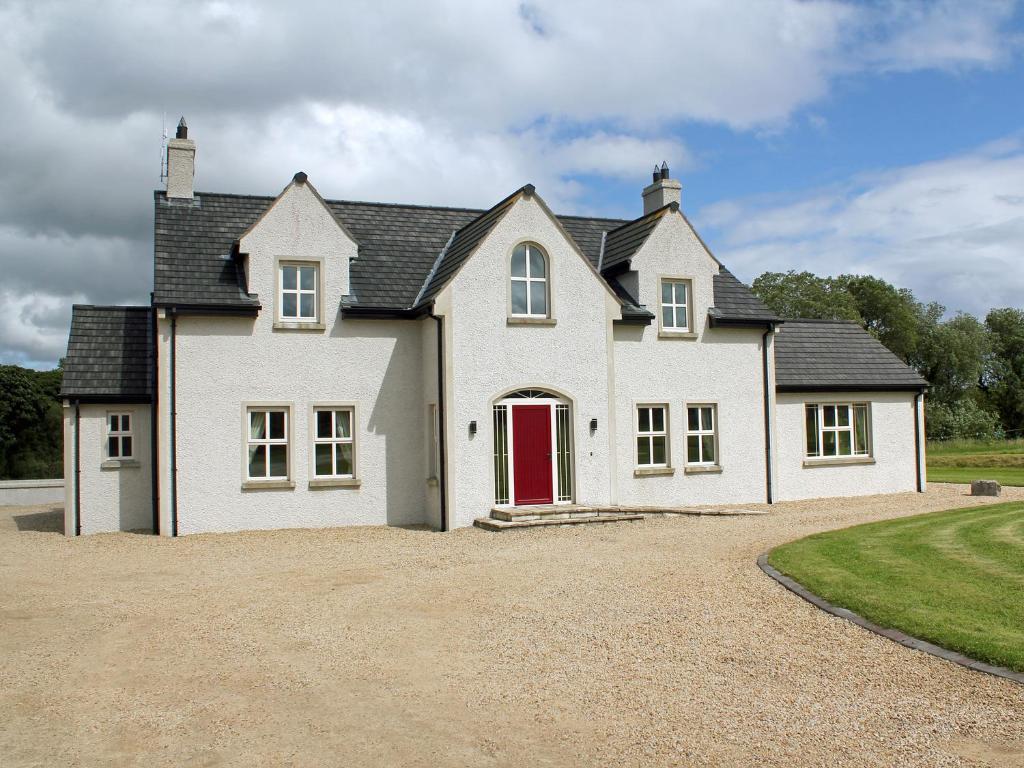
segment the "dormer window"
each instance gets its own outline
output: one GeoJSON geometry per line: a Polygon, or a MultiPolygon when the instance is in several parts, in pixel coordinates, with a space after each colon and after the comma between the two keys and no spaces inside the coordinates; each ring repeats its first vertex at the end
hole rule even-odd
{"type": "Polygon", "coordinates": [[[279,285],[278,320],[286,322],[315,323],[319,322],[319,311],[318,288],[319,282],[318,267],[317,263],[282,262],[279,267],[279,285]]]}
{"type": "Polygon", "coordinates": [[[511,317],[528,317],[547,318],[549,313],[548,276],[548,262],[546,253],[535,243],[521,243],[514,248],[511,259],[511,317]]]}
{"type": "Polygon", "coordinates": [[[662,278],[660,282],[661,302],[661,311],[660,315],[661,331],[670,334],[690,334],[692,330],[692,283],[691,279],[675,278],[662,278]]]}

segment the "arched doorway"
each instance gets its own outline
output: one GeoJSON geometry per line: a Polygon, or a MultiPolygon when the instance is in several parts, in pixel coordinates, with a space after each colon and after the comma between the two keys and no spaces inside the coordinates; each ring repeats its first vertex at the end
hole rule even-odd
{"type": "Polygon", "coordinates": [[[523,505],[569,503],[573,501],[573,416],[570,399],[546,389],[524,389],[511,392],[496,400],[493,407],[493,430],[494,500],[497,505],[523,505]]]}

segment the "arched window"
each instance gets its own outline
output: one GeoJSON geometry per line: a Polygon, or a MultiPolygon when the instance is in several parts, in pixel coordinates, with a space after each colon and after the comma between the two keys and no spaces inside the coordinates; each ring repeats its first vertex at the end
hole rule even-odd
{"type": "Polygon", "coordinates": [[[548,271],[547,256],[539,246],[533,243],[521,243],[514,248],[511,259],[511,316],[547,317],[549,304],[548,295],[548,271]]]}

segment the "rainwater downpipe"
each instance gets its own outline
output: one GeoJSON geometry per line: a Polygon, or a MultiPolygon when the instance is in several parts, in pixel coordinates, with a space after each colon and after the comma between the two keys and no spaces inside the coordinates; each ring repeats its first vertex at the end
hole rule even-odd
{"type": "Polygon", "coordinates": [[[924,492],[921,469],[923,461],[921,436],[920,431],[920,403],[924,393],[919,391],[915,396],[914,403],[915,450],[916,462],[916,480],[918,492],[924,492]]]}
{"type": "Polygon", "coordinates": [[[770,324],[768,329],[764,333],[762,339],[763,365],[764,412],[765,446],[766,492],[767,504],[773,504],[772,461],[772,450],[770,408],[770,384],[768,350],[767,339],[774,331],[774,325],[770,324]]]}
{"type": "Polygon", "coordinates": [[[171,464],[171,537],[178,537],[178,511],[176,433],[176,324],[177,316],[175,307],[170,309],[171,319],[170,358],[170,442],[171,464]]]}
{"type": "Polygon", "coordinates": [[[444,332],[444,317],[431,313],[430,317],[437,323],[437,347],[438,429],[439,475],[438,481],[440,508],[440,529],[442,533],[449,531],[447,501],[447,479],[445,409],[444,344],[443,336],[444,332]]]}
{"type": "Polygon", "coordinates": [[[75,487],[74,492],[74,532],[75,536],[81,536],[81,499],[80,488],[81,472],[80,449],[80,401],[75,399],[75,412],[74,451],[73,466],[75,487]]]}

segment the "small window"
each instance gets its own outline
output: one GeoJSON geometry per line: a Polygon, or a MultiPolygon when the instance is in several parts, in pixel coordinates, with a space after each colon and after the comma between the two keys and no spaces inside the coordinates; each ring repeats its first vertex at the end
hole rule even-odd
{"type": "Polygon", "coordinates": [[[280,284],[279,319],[283,321],[304,322],[317,322],[319,317],[318,298],[318,267],[314,264],[295,264],[285,263],[280,266],[280,284]]]}
{"type": "Polygon", "coordinates": [[[548,317],[548,297],[547,256],[535,243],[521,243],[514,248],[511,260],[511,316],[548,317]]]}
{"type": "Polygon", "coordinates": [[[811,458],[828,458],[870,455],[870,429],[869,408],[867,403],[822,403],[805,405],[806,457],[811,458]]]}
{"type": "Polygon", "coordinates": [[[661,325],[663,330],[682,332],[689,332],[691,328],[689,311],[691,300],[691,281],[678,279],[661,279],[661,325]]]}
{"type": "Polygon", "coordinates": [[[345,408],[318,408],[314,410],[315,425],[314,444],[314,473],[317,478],[354,478],[355,456],[355,444],[353,427],[354,411],[350,406],[345,408]]]}
{"type": "Polygon", "coordinates": [[[718,461],[717,430],[717,421],[716,406],[712,404],[699,404],[687,406],[687,463],[693,465],[716,465],[718,461]]]}
{"type": "Polygon", "coordinates": [[[107,459],[130,459],[134,457],[132,413],[110,413],[107,422],[108,429],[107,434],[107,459]]]}
{"type": "Polygon", "coordinates": [[[250,408],[247,413],[248,419],[248,445],[247,476],[249,480],[280,480],[289,478],[289,457],[288,420],[289,414],[287,408],[250,408]]]}
{"type": "Polygon", "coordinates": [[[666,405],[642,405],[637,407],[637,466],[643,468],[668,467],[668,422],[666,405]]]}

